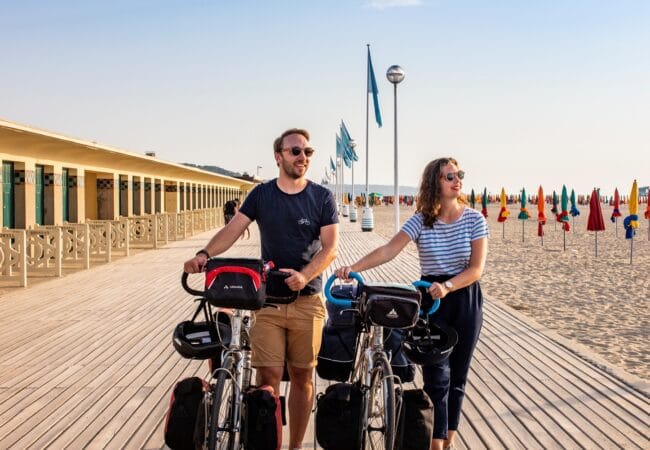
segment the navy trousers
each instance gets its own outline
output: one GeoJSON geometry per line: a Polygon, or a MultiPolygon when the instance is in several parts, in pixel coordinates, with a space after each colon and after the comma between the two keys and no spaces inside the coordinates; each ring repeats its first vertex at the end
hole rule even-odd
{"type": "MultiPolygon", "coordinates": [[[[448,359],[437,364],[422,367],[424,383],[424,389],[432,400],[434,407],[434,439],[447,439],[447,430],[458,430],[465,388],[471,360],[481,330],[483,318],[482,305],[483,301],[480,284],[476,282],[471,285],[448,294],[441,302],[439,310],[431,316],[431,321],[440,324],[445,324],[454,328],[458,334],[458,342],[448,359]]],[[[421,279],[431,282],[444,282],[452,276],[432,276],[426,275],[421,279]]]]}

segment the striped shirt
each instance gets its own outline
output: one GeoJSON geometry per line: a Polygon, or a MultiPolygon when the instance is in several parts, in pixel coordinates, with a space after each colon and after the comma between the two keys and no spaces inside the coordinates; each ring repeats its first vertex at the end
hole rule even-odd
{"type": "Polygon", "coordinates": [[[471,242],[489,236],[488,226],[484,217],[477,211],[466,206],[459,219],[449,224],[437,220],[432,227],[424,227],[422,213],[417,213],[407,220],[401,230],[407,234],[411,240],[415,242],[418,250],[421,270],[421,275],[455,275],[466,269],[469,265],[471,253],[471,242]]]}

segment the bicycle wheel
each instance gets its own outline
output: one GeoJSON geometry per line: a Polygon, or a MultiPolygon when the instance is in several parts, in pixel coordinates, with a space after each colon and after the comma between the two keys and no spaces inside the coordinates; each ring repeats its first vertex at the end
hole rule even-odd
{"type": "Polygon", "coordinates": [[[395,390],[391,367],[385,358],[380,356],[373,363],[370,389],[366,392],[367,412],[363,438],[363,448],[371,450],[393,450],[396,432],[395,390]]]}
{"type": "MultiPolygon", "coordinates": [[[[237,429],[239,425],[238,390],[230,375],[225,371],[220,371],[217,376],[217,380],[212,397],[212,401],[208,432],[208,450],[235,450],[238,438],[237,429]]],[[[228,362],[223,367],[233,367],[228,362]]]]}

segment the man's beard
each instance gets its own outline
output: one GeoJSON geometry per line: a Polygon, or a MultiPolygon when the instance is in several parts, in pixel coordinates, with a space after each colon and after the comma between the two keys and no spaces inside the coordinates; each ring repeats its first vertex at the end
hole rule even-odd
{"type": "Polygon", "coordinates": [[[301,173],[297,172],[297,170],[293,165],[292,163],[288,161],[283,159],[281,163],[284,171],[290,178],[297,179],[302,178],[306,173],[308,166],[307,162],[304,165],[304,171],[301,173]]]}

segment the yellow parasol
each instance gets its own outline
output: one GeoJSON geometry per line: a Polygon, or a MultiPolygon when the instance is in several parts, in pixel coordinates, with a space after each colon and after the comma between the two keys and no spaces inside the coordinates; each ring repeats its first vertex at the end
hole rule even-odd
{"type": "Polygon", "coordinates": [[[505,189],[502,187],[500,198],[500,210],[498,218],[498,222],[502,223],[502,238],[506,237],[505,236],[505,222],[510,214],[507,208],[507,201],[505,189]]]}
{"type": "Polygon", "coordinates": [[[638,215],[638,186],[636,178],[633,183],[628,203],[629,215],[624,220],[624,226],[626,230],[626,239],[630,239],[630,263],[632,263],[633,246],[633,242],[635,231],[639,226],[638,215]]]}
{"type": "Polygon", "coordinates": [[[538,235],[541,239],[541,243],[543,246],[543,241],[544,231],[543,226],[546,222],[545,209],[545,202],[543,189],[540,184],[538,191],[537,210],[538,208],[538,235]]]}

